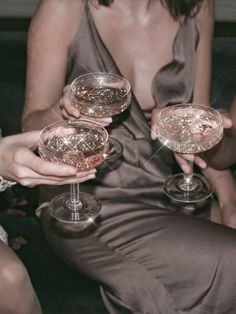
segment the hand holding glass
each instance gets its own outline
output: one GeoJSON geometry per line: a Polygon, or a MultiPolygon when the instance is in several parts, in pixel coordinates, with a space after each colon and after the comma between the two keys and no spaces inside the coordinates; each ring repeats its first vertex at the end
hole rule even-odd
{"type": "MultiPolygon", "coordinates": [[[[87,117],[94,118],[105,118],[120,114],[127,109],[131,101],[131,88],[129,82],[121,76],[111,73],[106,73],[98,72],[96,73],[87,73],[76,78],[71,85],[72,97],[72,104],[79,109],[81,114],[87,117]]],[[[117,159],[121,155],[123,147],[120,142],[110,137],[109,142],[110,151],[108,153],[107,160],[117,159]]]]}
{"type": "MultiPolygon", "coordinates": [[[[73,166],[79,171],[88,171],[100,165],[105,159],[108,148],[108,134],[105,128],[94,122],[82,119],[78,120],[68,121],[62,121],[54,123],[44,128],[41,132],[38,145],[39,155],[43,158],[49,161],[73,166]]],[[[54,198],[50,204],[50,209],[51,215],[60,221],[74,223],[78,223],[84,221],[93,221],[99,214],[101,206],[98,200],[93,196],[87,193],[79,192],[79,183],[71,184],[70,193],[64,193],[54,198]]]]}
{"type": "MultiPolygon", "coordinates": [[[[207,106],[188,103],[165,107],[162,111],[160,111],[157,120],[157,132],[159,141],[175,152],[183,154],[195,154],[203,152],[212,148],[219,143],[223,135],[223,125],[222,118],[219,112],[207,106]]],[[[193,173],[193,162],[190,162],[191,170],[189,174],[179,174],[172,176],[165,181],[164,191],[168,196],[174,200],[187,203],[202,201],[209,197],[212,193],[212,189],[211,185],[206,178],[198,174],[193,173]]]]}

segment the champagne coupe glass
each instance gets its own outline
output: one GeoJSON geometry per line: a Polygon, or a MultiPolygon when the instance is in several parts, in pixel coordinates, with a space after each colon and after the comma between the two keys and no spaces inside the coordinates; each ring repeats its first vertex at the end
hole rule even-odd
{"type": "MultiPolygon", "coordinates": [[[[100,165],[105,159],[108,148],[108,134],[105,128],[94,122],[83,119],[78,120],[60,121],[52,124],[46,127],[41,131],[38,144],[39,155],[43,158],[49,161],[73,166],[79,171],[88,171],[100,165]]],[[[90,222],[92,223],[99,213],[102,205],[99,202],[94,196],[87,193],[79,192],[79,183],[70,184],[70,193],[63,193],[55,197],[50,204],[50,209],[51,215],[59,221],[71,223],[90,222]]]]}
{"type": "MultiPolygon", "coordinates": [[[[103,118],[115,116],[121,113],[127,109],[131,101],[131,87],[129,82],[121,76],[112,73],[97,72],[93,73],[87,73],[76,78],[71,84],[72,98],[72,104],[79,109],[81,114],[90,118],[103,118]]],[[[109,140],[109,151],[107,155],[107,161],[111,161],[114,159],[118,159],[122,153],[123,147],[120,142],[115,139],[110,137],[109,140]]]]}
{"type": "MultiPolygon", "coordinates": [[[[157,119],[157,132],[160,142],[175,152],[183,154],[195,154],[203,152],[210,149],[219,143],[223,135],[223,125],[222,118],[219,112],[207,106],[191,103],[184,103],[166,107],[160,112],[157,119]]],[[[190,173],[186,174],[182,173],[169,177],[165,183],[164,187],[164,191],[172,200],[188,203],[198,202],[207,199],[212,193],[212,186],[205,177],[195,173],[193,173],[193,162],[189,162],[191,169],[190,173]]]]}

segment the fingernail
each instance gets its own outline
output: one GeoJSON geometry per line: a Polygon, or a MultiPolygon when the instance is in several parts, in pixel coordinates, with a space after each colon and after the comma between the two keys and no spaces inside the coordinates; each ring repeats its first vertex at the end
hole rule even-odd
{"type": "Polygon", "coordinates": [[[200,164],[199,162],[199,166],[202,168],[206,168],[206,163],[201,162],[200,164]]]}

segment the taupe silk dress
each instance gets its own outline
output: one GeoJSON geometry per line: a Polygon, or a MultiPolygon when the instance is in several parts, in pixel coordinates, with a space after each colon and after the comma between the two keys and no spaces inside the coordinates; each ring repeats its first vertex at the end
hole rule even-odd
{"type": "MultiPolygon", "coordinates": [[[[124,148],[121,165],[113,168],[112,164],[98,172],[96,180],[83,185],[84,189],[94,194],[101,200],[102,210],[96,228],[85,234],[76,233],[76,225],[72,225],[73,232],[65,232],[62,226],[55,226],[46,208],[41,216],[42,224],[48,243],[57,256],[76,272],[79,272],[99,282],[105,306],[111,314],[131,313],[140,314],[170,314],[174,313],[207,314],[236,313],[236,232],[231,229],[211,223],[205,219],[180,213],[176,204],[171,203],[164,195],[162,189],[163,183],[170,174],[175,163],[171,152],[161,147],[158,141],[153,142],[150,137],[150,131],[148,122],[133,94],[131,106],[125,114],[112,124],[110,131],[111,136],[116,138],[123,144],[124,148]]],[[[191,101],[195,68],[195,55],[200,33],[194,17],[181,24],[173,45],[174,59],[155,75],[151,86],[154,100],[159,107],[184,101],[191,101]]],[[[114,61],[100,38],[89,10],[87,10],[70,51],[68,67],[67,84],[77,76],[87,72],[110,72],[121,74],[114,61]]],[[[47,187],[48,194],[61,193],[58,189],[47,187]]]]}

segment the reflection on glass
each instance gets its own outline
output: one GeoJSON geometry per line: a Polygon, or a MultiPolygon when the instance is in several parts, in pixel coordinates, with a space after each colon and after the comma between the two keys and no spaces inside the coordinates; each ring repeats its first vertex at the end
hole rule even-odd
{"type": "MultiPolygon", "coordinates": [[[[62,121],[54,123],[44,128],[41,132],[38,145],[39,155],[43,158],[49,161],[74,166],[79,171],[88,171],[100,165],[104,160],[109,147],[108,140],[108,134],[105,128],[96,123],[83,119],[78,120],[68,121],[62,121]]],[[[78,223],[84,221],[93,221],[99,214],[101,206],[98,200],[93,196],[87,193],[79,192],[79,183],[71,184],[70,193],[64,193],[54,198],[50,204],[50,208],[52,216],[61,221],[65,222],[78,223]]]]}
{"type": "MultiPolygon", "coordinates": [[[[207,106],[189,103],[191,104],[180,104],[164,108],[158,115],[157,126],[157,132],[159,140],[166,146],[176,153],[187,154],[195,154],[203,152],[212,148],[219,143],[223,135],[223,123],[220,113],[213,109],[207,106]]],[[[193,173],[193,163],[190,161],[191,171],[188,175],[182,173],[169,177],[165,183],[164,190],[167,195],[174,200],[188,203],[201,201],[209,197],[212,193],[212,187],[205,177],[198,174],[193,173]]]]}

